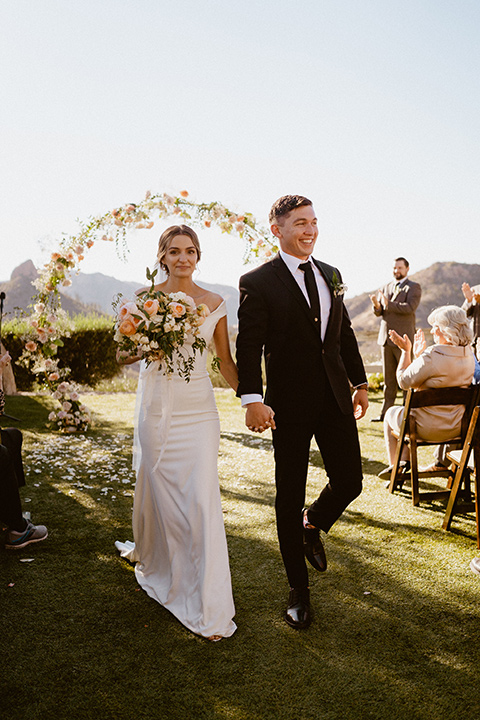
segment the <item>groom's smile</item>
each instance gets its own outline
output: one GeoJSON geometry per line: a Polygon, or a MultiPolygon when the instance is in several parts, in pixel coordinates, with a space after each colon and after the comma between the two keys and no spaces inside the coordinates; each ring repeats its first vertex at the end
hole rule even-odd
{"type": "Polygon", "coordinates": [[[300,259],[305,260],[312,254],[318,234],[317,218],[314,210],[312,206],[302,206],[292,210],[286,215],[279,219],[277,223],[271,225],[272,233],[279,239],[281,249],[285,252],[300,259]]]}

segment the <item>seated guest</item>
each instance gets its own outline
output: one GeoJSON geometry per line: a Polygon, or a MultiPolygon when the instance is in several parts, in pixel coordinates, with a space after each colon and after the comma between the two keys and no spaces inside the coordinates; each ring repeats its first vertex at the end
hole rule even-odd
{"type": "MultiPolygon", "coordinates": [[[[397,381],[402,390],[450,387],[469,387],[472,382],[475,366],[474,357],[470,346],[472,341],[472,331],[465,311],[456,306],[442,306],[433,311],[428,318],[435,344],[427,348],[423,331],[417,331],[414,340],[414,362],[410,361],[411,343],[406,334],[402,337],[394,331],[390,331],[390,339],[403,351],[397,370],[397,381]]],[[[461,423],[464,411],[464,406],[435,406],[413,410],[420,439],[435,442],[443,442],[461,434],[461,423]]],[[[389,466],[378,475],[385,478],[390,477],[397,445],[397,441],[392,431],[399,433],[405,408],[397,406],[389,408],[385,416],[384,430],[385,440],[389,461],[389,466]]],[[[404,446],[401,460],[405,464],[409,459],[409,448],[404,446]]]]}
{"type": "MultiPolygon", "coordinates": [[[[420,471],[427,472],[442,471],[450,467],[450,462],[447,457],[447,453],[461,448],[461,445],[457,443],[445,445],[440,445],[435,448],[434,456],[434,460],[430,465],[420,468],[420,471]]],[[[480,384],[480,363],[474,355],[475,369],[473,379],[473,384],[480,384]]]]}
{"type": "MultiPolygon", "coordinates": [[[[48,535],[47,527],[41,525],[35,526],[32,522],[23,518],[19,493],[19,487],[25,485],[25,480],[21,455],[22,435],[18,428],[1,428],[0,455],[0,521],[6,525],[8,529],[5,545],[5,549],[21,549],[32,543],[44,540],[48,535]]],[[[8,352],[0,356],[0,416],[4,411],[3,371],[10,361],[10,356],[8,352]]]]}

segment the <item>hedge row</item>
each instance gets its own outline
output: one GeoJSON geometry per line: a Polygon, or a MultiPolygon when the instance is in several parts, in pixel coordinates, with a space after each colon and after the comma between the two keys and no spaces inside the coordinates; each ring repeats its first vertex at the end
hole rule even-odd
{"type": "MultiPolygon", "coordinates": [[[[106,324],[102,326],[89,328],[81,326],[70,331],[70,337],[63,337],[64,346],[58,348],[59,368],[69,367],[71,371],[67,378],[83,385],[94,386],[102,380],[109,380],[119,373],[119,367],[116,361],[116,344],[113,339],[114,333],[113,324],[106,324]]],[[[15,330],[8,327],[2,337],[3,344],[12,357],[14,374],[18,390],[31,390],[35,381],[35,375],[16,362],[22,354],[24,347],[24,340],[15,330]]]]}

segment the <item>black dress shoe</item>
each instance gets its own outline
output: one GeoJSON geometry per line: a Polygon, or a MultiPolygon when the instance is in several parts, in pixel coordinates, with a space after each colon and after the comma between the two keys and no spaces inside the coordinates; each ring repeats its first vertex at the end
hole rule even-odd
{"type": "MultiPolygon", "coordinates": [[[[319,528],[303,526],[303,537],[304,553],[306,558],[315,569],[321,572],[327,571],[327,561],[324,547],[320,537],[320,533],[319,528]]],[[[306,512],[304,509],[304,516],[306,512]]]]}
{"type": "Polygon", "coordinates": [[[310,594],[308,586],[303,588],[292,588],[289,595],[288,606],[285,613],[285,621],[292,627],[296,629],[304,629],[308,627],[311,621],[310,600],[310,594]]]}
{"type": "Polygon", "coordinates": [[[370,422],[383,422],[384,418],[381,416],[377,416],[379,417],[372,418],[371,417],[370,422]]]}

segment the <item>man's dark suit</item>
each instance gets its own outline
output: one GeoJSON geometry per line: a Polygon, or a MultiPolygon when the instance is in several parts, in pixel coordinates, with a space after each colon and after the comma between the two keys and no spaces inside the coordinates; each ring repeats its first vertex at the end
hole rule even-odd
{"type": "Polygon", "coordinates": [[[302,510],[304,503],[310,441],[315,436],[330,481],[308,511],[309,522],[327,532],[349,503],[361,492],[362,474],[360,451],[349,382],[356,386],[366,381],[363,364],[342,296],[334,291],[334,285],[342,282],[339,271],[327,264],[314,260],[330,290],[332,304],[323,344],[308,304],[299,286],[281,257],[277,255],[273,260],[246,274],[240,280],[239,331],[237,341],[237,361],[239,372],[238,396],[255,393],[263,395],[261,364],[262,351],[265,356],[267,383],[265,402],[275,410],[276,429],[273,433],[277,486],[276,509],[280,547],[291,587],[308,586],[308,575],[303,554],[302,510]]]}
{"type": "Polygon", "coordinates": [[[382,347],[382,358],[385,388],[384,393],[384,401],[380,415],[382,419],[388,408],[394,405],[398,387],[396,377],[396,370],[402,352],[390,339],[388,333],[392,329],[402,336],[406,333],[413,345],[415,330],[415,312],[420,302],[421,296],[421,286],[407,278],[399,281],[400,287],[396,288],[397,282],[393,280],[381,289],[388,301],[388,308],[372,309],[376,316],[381,316],[381,321],[377,343],[382,347]]]}

